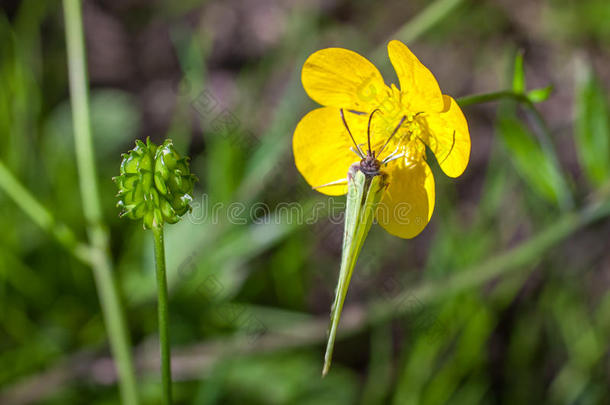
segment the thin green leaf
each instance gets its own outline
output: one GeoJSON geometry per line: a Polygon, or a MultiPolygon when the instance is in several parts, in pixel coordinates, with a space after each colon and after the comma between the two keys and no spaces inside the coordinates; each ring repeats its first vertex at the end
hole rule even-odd
{"type": "Polygon", "coordinates": [[[580,78],[577,83],[576,96],[576,104],[575,141],[581,164],[590,182],[595,186],[599,186],[610,177],[610,124],[608,116],[608,104],[605,91],[593,73],[588,69],[580,78]]]}
{"type": "Polygon", "coordinates": [[[551,94],[553,90],[554,89],[552,85],[547,86],[542,88],[538,88],[527,92],[526,97],[533,103],[539,103],[547,100],[551,94]]]}
{"type": "Polygon", "coordinates": [[[525,92],[526,85],[525,82],[525,77],[523,65],[523,51],[518,51],[515,57],[512,86],[514,93],[521,94],[525,92]]]}
{"type": "Polygon", "coordinates": [[[564,191],[566,188],[564,180],[559,169],[549,156],[545,154],[540,145],[535,138],[521,122],[512,116],[506,116],[500,118],[497,129],[512,161],[521,176],[530,187],[541,197],[554,204],[558,204],[562,201],[564,191]]]}

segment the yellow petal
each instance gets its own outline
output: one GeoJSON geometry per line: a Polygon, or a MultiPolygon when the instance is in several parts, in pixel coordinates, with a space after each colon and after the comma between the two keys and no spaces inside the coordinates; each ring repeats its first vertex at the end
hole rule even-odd
{"type": "Polygon", "coordinates": [[[431,170],[424,160],[406,165],[402,159],[396,165],[388,165],[389,185],[378,206],[376,214],[378,223],[391,234],[403,238],[413,238],[423,230],[429,221],[434,210],[435,196],[435,184],[431,170]]]}
{"type": "Polygon", "coordinates": [[[417,58],[409,49],[406,45],[401,42],[396,40],[391,40],[388,45],[388,51],[389,57],[398,77],[400,85],[400,89],[403,94],[402,98],[402,102],[408,110],[414,113],[421,112],[437,112],[442,111],[443,107],[442,93],[434,76],[417,58]]]}
{"type": "MultiPolygon", "coordinates": [[[[293,137],[293,150],[296,167],[312,187],[318,187],[342,179],[346,179],[350,165],[360,161],[359,157],[349,149],[354,145],[341,119],[339,109],[330,107],[314,109],[303,117],[296,127],[293,137]]],[[[345,116],[352,133],[359,143],[364,142],[362,132],[364,120],[359,116],[346,112],[345,116]]],[[[328,195],[341,195],[347,192],[347,184],[323,187],[316,190],[328,195]]]]}
{"type": "Polygon", "coordinates": [[[444,94],[443,98],[445,103],[443,112],[439,114],[431,114],[421,119],[425,133],[423,138],[426,143],[434,153],[441,168],[449,177],[457,177],[463,173],[468,163],[470,155],[471,144],[467,122],[460,108],[454,99],[444,94]]]}
{"type": "Polygon", "coordinates": [[[341,48],[328,48],[317,51],[308,58],[304,64],[302,71],[302,83],[309,96],[321,105],[367,112],[371,110],[382,100],[387,98],[388,90],[381,75],[375,66],[365,58],[355,52],[341,48]]]}

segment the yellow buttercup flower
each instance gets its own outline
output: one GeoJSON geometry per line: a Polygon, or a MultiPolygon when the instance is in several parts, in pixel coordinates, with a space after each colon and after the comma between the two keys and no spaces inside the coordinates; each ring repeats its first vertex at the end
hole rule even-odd
{"type": "Polygon", "coordinates": [[[303,86],[310,97],[324,107],[313,110],[301,119],[294,132],[293,149],[297,168],[311,186],[326,195],[344,195],[347,190],[347,173],[351,166],[362,161],[370,144],[372,156],[388,179],[388,185],[377,208],[376,217],[379,224],[392,234],[404,238],[412,238],[422,231],[432,215],[435,198],[434,178],[426,160],[426,146],[433,152],[442,170],[450,177],[457,177],[466,169],[470,153],[470,137],[465,117],[454,99],[442,93],[434,76],[402,42],[394,40],[388,43],[388,54],[399,80],[400,90],[394,84],[387,86],[377,68],[364,57],[350,50],[339,48],[328,48],[316,52],[307,59],[302,70],[303,86]]]}

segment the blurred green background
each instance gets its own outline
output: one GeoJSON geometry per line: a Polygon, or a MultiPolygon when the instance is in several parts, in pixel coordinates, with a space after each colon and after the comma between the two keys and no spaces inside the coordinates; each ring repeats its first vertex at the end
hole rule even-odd
{"type": "MultiPolygon", "coordinates": [[[[155,404],[160,396],[152,235],[133,222],[119,219],[112,176],[117,176],[122,153],[133,147],[134,139],[173,139],[178,149],[192,157],[192,171],[199,177],[191,215],[166,229],[175,397],[178,404],[599,404],[610,403],[610,220],[610,132],[607,89],[610,85],[610,3],[606,0],[566,0],[310,1],[248,0],[204,1],[86,0],[83,9],[89,69],[93,135],[105,225],[110,231],[114,269],[125,310],[138,371],[138,387],[144,404],[155,404]],[[400,240],[373,226],[351,282],[330,375],[320,379],[327,322],[340,262],[342,198],[329,199],[309,189],[293,165],[291,138],[297,121],[314,106],[300,84],[300,69],[307,56],[317,49],[334,45],[358,51],[379,66],[388,81],[397,82],[384,49],[391,38],[402,39],[435,74],[443,92],[458,97],[507,89],[513,94],[553,85],[549,99],[537,104],[509,99],[464,107],[472,138],[472,157],[465,174],[456,180],[446,178],[433,161],[437,190],[436,208],[430,225],[414,240],[400,240]]],[[[0,404],[113,404],[120,399],[92,272],[40,227],[0,187],[0,404]]],[[[73,142],[63,17],[61,1],[3,1],[0,21],[0,161],[49,211],[83,241],[86,237],[73,142]]],[[[545,98],[542,90],[527,100],[545,98]]]]}

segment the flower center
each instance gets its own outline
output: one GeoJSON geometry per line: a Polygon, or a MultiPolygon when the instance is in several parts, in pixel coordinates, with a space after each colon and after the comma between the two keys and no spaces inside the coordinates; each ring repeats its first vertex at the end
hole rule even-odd
{"type": "MultiPolygon", "coordinates": [[[[422,139],[423,135],[423,131],[418,119],[419,113],[413,114],[401,115],[405,118],[395,135],[389,141],[382,156],[378,156],[385,164],[396,161],[402,161],[408,165],[421,161],[425,155],[425,146],[422,139]]],[[[395,128],[397,124],[398,120],[392,120],[391,124],[387,122],[384,124],[389,128],[395,128]]],[[[384,133],[389,137],[393,130],[384,129],[384,133]]]]}

